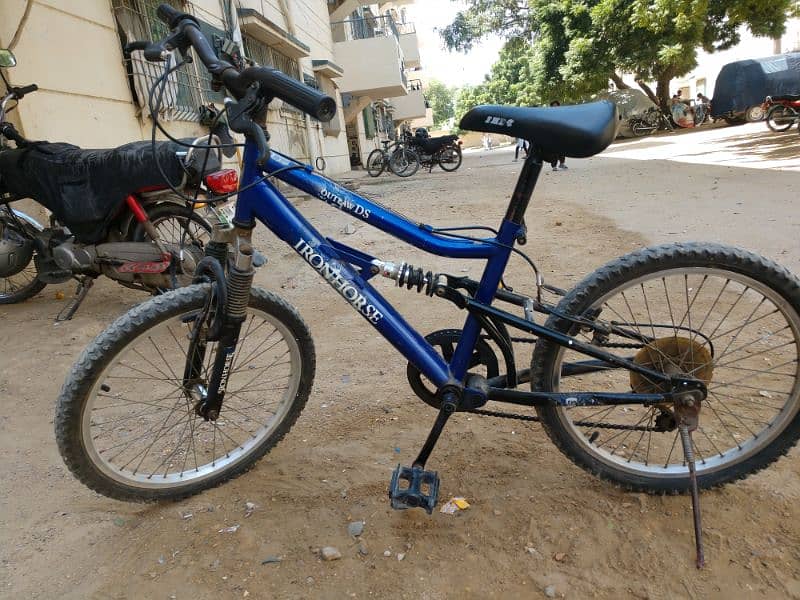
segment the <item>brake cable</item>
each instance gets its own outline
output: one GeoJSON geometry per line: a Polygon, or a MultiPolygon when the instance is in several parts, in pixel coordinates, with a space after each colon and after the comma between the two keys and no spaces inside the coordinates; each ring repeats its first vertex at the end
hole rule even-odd
{"type": "Polygon", "coordinates": [[[185,147],[200,149],[240,146],[244,144],[220,144],[209,146],[193,144],[176,139],[165,132],[158,119],[169,76],[183,66],[191,61],[183,60],[170,67],[172,56],[167,57],[164,73],[154,83],[150,90],[148,97],[148,105],[153,123],[151,131],[151,148],[155,163],[162,178],[172,192],[187,203],[193,206],[197,204],[221,202],[252,188],[282,172],[295,169],[306,169],[306,165],[299,163],[287,166],[265,174],[246,186],[229,193],[210,197],[201,202],[183,193],[169,180],[159,159],[156,150],[157,145],[156,134],[157,130],[162,131],[171,141],[185,147]],[[160,87],[154,106],[153,102],[156,90],[160,83],[160,87]]]}

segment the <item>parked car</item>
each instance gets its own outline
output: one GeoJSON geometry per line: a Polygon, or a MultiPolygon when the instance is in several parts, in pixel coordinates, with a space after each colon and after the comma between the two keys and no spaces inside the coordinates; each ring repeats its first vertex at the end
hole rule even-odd
{"type": "Polygon", "coordinates": [[[762,105],[766,96],[777,96],[800,93],[800,52],[797,52],[732,62],[723,66],[716,80],[711,107],[711,115],[716,118],[723,118],[730,124],[764,120],[765,113],[762,105]]]}

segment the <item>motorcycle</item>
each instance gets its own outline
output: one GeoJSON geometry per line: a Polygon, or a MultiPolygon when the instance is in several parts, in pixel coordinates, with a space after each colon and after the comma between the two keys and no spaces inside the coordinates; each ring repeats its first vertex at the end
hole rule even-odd
{"type": "Polygon", "coordinates": [[[458,169],[462,162],[461,142],[456,134],[437,137],[430,137],[425,128],[418,128],[414,135],[407,131],[403,134],[406,147],[413,151],[417,158],[420,166],[427,167],[430,173],[437,163],[444,171],[452,172],[458,169]]]}
{"type": "Polygon", "coordinates": [[[669,119],[658,107],[652,106],[647,110],[639,114],[632,117],[628,120],[628,125],[635,137],[642,137],[651,134],[658,130],[662,129],[672,131],[675,129],[669,119]]]}
{"type": "MultiPolygon", "coordinates": [[[[102,274],[125,286],[155,294],[191,283],[196,265],[202,258],[213,226],[179,195],[190,193],[200,200],[210,196],[234,193],[238,187],[238,174],[232,169],[221,169],[221,153],[208,147],[208,136],[193,142],[207,147],[189,149],[176,142],[157,142],[154,152],[150,141],[136,142],[105,150],[85,150],[69,144],[26,140],[6,118],[20,100],[39,89],[35,84],[19,87],[11,86],[0,71],[7,90],[0,103],[0,304],[20,303],[40,292],[46,285],[78,280],[76,294],[57,316],[56,321],[71,320],[96,278],[102,274]],[[10,204],[29,197],[52,212],[48,227],[10,204]],[[177,184],[166,185],[161,170],[169,181],[177,184]]],[[[227,222],[229,216],[215,206],[206,205],[207,215],[217,222],[227,222]]],[[[14,66],[17,62],[9,51],[0,51],[0,67],[14,66]]]]}
{"type": "Polygon", "coordinates": [[[776,132],[781,132],[788,131],[792,126],[800,120],[800,95],[783,95],[779,96],[767,96],[762,107],[766,114],[766,122],[769,129],[776,132]]]}

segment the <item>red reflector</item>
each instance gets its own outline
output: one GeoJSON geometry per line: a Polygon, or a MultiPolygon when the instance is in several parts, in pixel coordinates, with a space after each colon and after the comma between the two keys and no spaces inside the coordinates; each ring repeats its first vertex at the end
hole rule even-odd
{"type": "Polygon", "coordinates": [[[209,189],[216,194],[228,194],[234,192],[238,189],[238,173],[233,169],[224,169],[206,176],[205,181],[209,189]]]}
{"type": "Polygon", "coordinates": [[[463,141],[459,140],[458,143],[459,146],[463,145],[463,141]]]}

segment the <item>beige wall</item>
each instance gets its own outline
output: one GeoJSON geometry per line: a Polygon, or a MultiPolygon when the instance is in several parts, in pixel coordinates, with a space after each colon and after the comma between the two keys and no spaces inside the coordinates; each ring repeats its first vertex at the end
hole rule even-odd
{"type": "MultiPolygon", "coordinates": [[[[18,123],[24,135],[31,138],[65,141],[89,148],[111,147],[150,136],[151,120],[141,116],[134,102],[126,74],[118,35],[110,0],[34,0],[30,15],[15,50],[19,66],[6,71],[14,85],[38,83],[40,91],[25,98],[18,108],[18,123]]],[[[299,140],[291,118],[277,110],[269,110],[268,123],[274,147],[313,162],[316,156],[325,156],[328,166],[326,173],[333,174],[350,170],[344,129],[336,136],[323,135],[319,123],[311,123],[303,130],[306,140],[299,140]]],[[[333,43],[330,37],[325,0],[287,0],[298,39],[311,47],[311,56],[300,61],[304,71],[311,73],[311,58],[332,60],[333,43]]],[[[25,0],[0,0],[0,45],[7,46],[24,11],[25,0]]],[[[220,25],[222,14],[219,0],[192,0],[191,9],[200,18],[216,26],[220,25]]],[[[284,29],[290,29],[277,0],[244,0],[241,5],[264,10],[268,18],[284,29]]],[[[203,128],[192,122],[175,121],[163,123],[171,134],[185,137],[203,134],[203,128]]],[[[341,111],[341,100],[332,81],[323,79],[322,88],[335,94],[341,111]]]]}
{"type": "Polygon", "coordinates": [[[393,36],[386,36],[335,43],[335,63],[344,68],[344,75],[340,80],[340,86],[343,91],[376,99],[404,95],[406,91],[401,80],[402,62],[402,52],[397,39],[393,36]]]}
{"type": "Polygon", "coordinates": [[[389,99],[394,108],[393,113],[393,117],[395,121],[400,121],[419,118],[424,118],[426,115],[426,107],[424,94],[422,90],[410,90],[406,96],[393,97],[389,99]]]}

